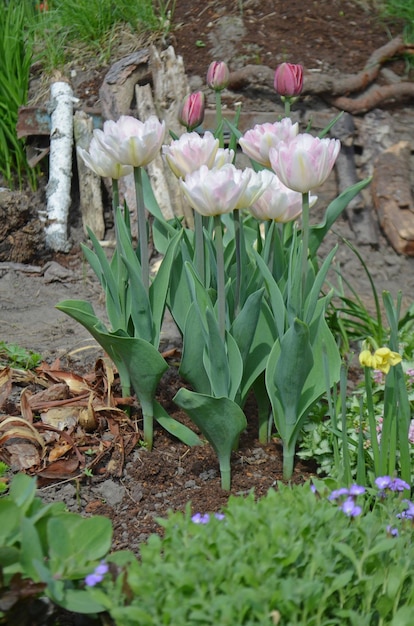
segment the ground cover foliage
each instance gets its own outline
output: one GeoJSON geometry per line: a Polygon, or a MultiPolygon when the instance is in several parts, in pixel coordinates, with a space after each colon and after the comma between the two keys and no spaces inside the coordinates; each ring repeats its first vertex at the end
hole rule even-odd
{"type": "MultiPolygon", "coordinates": [[[[317,443],[329,441],[329,449],[323,448],[323,468],[330,478],[294,487],[280,484],[257,502],[253,496],[234,498],[216,515],[202,509],[196,516],[188,509],[185,514],[173,512],[159,523],[164,529],[163,537],[153,535],[140,549],[140,558],[128,551],[110,552],[111,530],[108,520],[96,516],[86,519],[66,512],[61,505],[45,507],[35,497],[35,481],[19,474],[12,483],[9,493],[0,500],[2,595],[0,606],[4,623],[18,623],[23,603],[28,612],[32,600],[43,595],[67,609],[96,617],[104,623],[127,624],[187,623],[192,624],[386,624],[401,626],[410,624],[414,593],[411,577],[413,508],[409,484],[393,484],[394,472],[412,467],[411,460],[402,457],[401,435],[396,417],[389,435],[381,440],[380,418],[397,404],[406,421],[411,408],[412,315],[400,320],[400,304],[384,299],[389,319],[380,330],[381,342],[371,342],[372,351],[385,344],[402,352],[406,363],[393,365],[390,372],[368,367],[361,392],[351,394],[341,385],[308,415],[309,432],[302,437],[302,453],[317,458],[317,443]],[[390,472],[379,488],[374,481],[380,475],[368,443],[377,435],[384,454],[380,465],[390,472]],[[345,485],[348,489],[338,494],[337,489],[345,485]],[[345,403],[349,395],[352,411],[345,403]]],[[[371,320],[365,308],[355,308],[351,312],[367,326],[371,320]]],[[[9,358],[22,359],[15,347],[6,351],[9,358]]],[[[125,257],[125,237],[114,267],[125,257]]],[[[208,315],[204,321],[208,330],[214,328],[208,315]]],[[[413,452],[406,441],[404,454],[413,452]]],[[[364,338],[364,334],[353,336],[352,341],[364,338]]]]}

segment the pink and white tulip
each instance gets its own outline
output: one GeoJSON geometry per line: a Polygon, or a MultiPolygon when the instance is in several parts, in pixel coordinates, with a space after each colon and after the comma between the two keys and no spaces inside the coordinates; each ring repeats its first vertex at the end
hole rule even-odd
{"type": "Polygon", "coordinates": [[[219,148],[219,140],[214,138],[213,134],[208,131],[202,136],[195,132],[184,133],[179,139],[172,141],[170,145],[163,145],[162,150],[163,155],[170,168],[177,178],[184,178],[189,174],[197,170],[204,164],[209,168],[215,167],[215,161],[219,148]]]}
{"type": "Polygon", "coordinates": [[[298,123],[293,124],[290,118],[283,118],[280,122],[259,124],[254,126],[254,128],[249,130],[239,139],[239,143],[244,153],[249,157],[258,163],[266,167],[270,168],[269,152],[272,148],[276,148],[280,142],[292,139],[298,134],[299,128],[298,123]]]}
{"type": "MultiPolygon", "coordinates": [[[[249,210],[256,219],[266,221],[272,220],[278,222],[284,223],[292,221],[300,217],[302,210],[302,194],[286,187],[278,178],[275,174],[267,171],[271,178],[270,183],[261,196],[250,206],[249,210]]],[[[313,206],[317,200],[317,196],[310,196],[310,206],[313,206]]]]}
{"type": "Polygon", "coordinates": [[[105,150],[101,146],[101,145],[94,135],[87,150],[78,147],[77,151],[80,156],[88,168],[92,170],[97,176],[106,177],[116,180],[131,173],[132,173],[132,167],[128,165],[123,165],[105,150]]]}
{"type": "Polygon", "coordinates": [[[131,116],[121,116],[117,122],[111,120],[104,123],[103,131],[99,130],[95,130],[95,136],[102,147],[105,150],[121,163],[135,167],[147,166],[157,155],[161,147],[165,134],[165,122],[160,122],[156,116],[151,116],[144,122],[141,121],[131,116]]]}
{"type": "Polygon", "coordinates": [[[242,177],[248,181],[247,185],[244,192],[238,202],[235,208],[238,209],[243,209],[248,208],[259,199],[269,186],[274,176],[274,174],[268,170],[264,170],[257,172],[250,168],[246,168],[242,173],[242,177]]]}
{"type": "Polygon", "coordinates": [[[282,142],[276,147],[270,149],[269,154],[271,166],[281,181],[292,190],[302,193],[306,193],[324,183],[330,174],[340,150],[340,141],[336,139],[320,139],[305,132],[287,142],[282,142]]]}
{"type": "Polygon", "coordinates": [[[274,87],[276,92],[280,95],[286,97],[293,97],[297,96],[301,93],[303,86],[303,66],[298,64],[282,63],[276,69],[274,79],[274,87]]]}
{"type": "Polygon", "coordinates": [[[183,191],[191,206],[200,214],[206,216],[214,216],[232,212],[237,206],[244,193],[249,181],[248,177],[243,175],[243,171],[238,169],[233,164],[226,164],[221,167],[210,169],[205,165],[201,166],[198,170],[186,176],[185,180],[180,179],[180,184],[183,191]]]}
{"type": "Polygon", "coordinates": [[[186,127],[188,132],[190,132],[199,126],[204,121],[205,103],[204,95],[201,91],[197,91],[186,96],[181,107],[178,115],[178,119],[181,124],[186,127]]]}
{"type": "Polygon", "coordinates": [[[227,87],[229,80],[229,68],[225,62],[221,62],[213,61],[210,65],[208,69],[207,76],[207,85],[212,89],[216,91],[221,91],[227,87]]]}

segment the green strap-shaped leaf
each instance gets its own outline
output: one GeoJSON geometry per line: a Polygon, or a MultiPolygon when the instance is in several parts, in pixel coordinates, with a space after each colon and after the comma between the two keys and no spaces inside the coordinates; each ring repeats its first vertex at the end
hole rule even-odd
{"type": "Polygon", "coordinates": [[[184,410],[198,427],[215,450],[219,461],[222,485],[223,489],[230,489],[231,477],[230,460],[232,451],[237,445],[240,434],[248,425],[243,411],[236,403],[225,397],[219,398],[196,393],[182,387],[174,398],[174,402],[184,410]]]}
{"type": "Polygon", "coordinates": [[[195,432],[183,424],[171,417],[159,403],[154,399],[154,417],[161,426],[168,432],[190,447],[204,444],[195,432]]]}
{"type": "Polygon", "coordinates": [[[314,258],[326,234],[349,203],[355,196],[371,182],[371,178],[367,178],[348,188],[329,204],[326,210],[323,221],[317,225],[311,226],[309,240],[309,245],[310,257],[314,258]]]}

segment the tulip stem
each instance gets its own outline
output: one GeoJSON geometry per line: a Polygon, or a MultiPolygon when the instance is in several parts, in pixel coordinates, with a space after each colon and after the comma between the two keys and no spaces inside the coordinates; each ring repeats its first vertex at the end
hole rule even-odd
{"type": "Polygon", "coordinates": [[[223,340],[225,339],[225,286],[223,241],[222,224],[220,215],[215,215],[214,218],[216,251],[217,277],[217,297],[218,319],[219,329],[220,335],[223,340]]]}
{"type": "Polygon", "coordinates": [[[237,209],[233,211],[233,215],[235,234],[235,244],[236,266],[236,284],[235,289],[234,312],[234,318],[238,315],[240,306],[241,295],[242,273],[242,260],[241,256],[242,236],[242,230],[240,220],[240,211],[237,209]]]}
{"type": "Polygon", "coordinates": [[[194,218],[195,240],[195,254],[196,268],[203,285],[205,284],[205,262],[204,247],[203,224],[203,217],[198,211],[194,211],[194,218]]]}
{"type": "Polygon", "coordinates": [[[147,223],[143,192],[142,176],[141,167],[134,167],[134,175],[136,198],[137,207],[138,227],[139,244],[142,282],[147,293],[149,292],[149,269],[148,246],[147,223]]]}
{"type": "Polygon", "coordinates": [[[217,90],[215,91],[216,107],[216,122],[217,134],[219,141],[219,147],[224,149],[224,136],[223,127],[222,108],[221,95],[221,91],[217,90]]]}
{"type": "Polygon", "coordinates": [[[114,217],[119,204],[119,184],[118,179],[112,179],[112,203],[114,217]]]}
{"type": "Polygon", "coordinates": [[[304,303],[306,298],[307,269],[308,259],[309,226],[309,192],[304,192],[306,193],[302,193],[302,307],[304,303]]]}
{"type": "Polygon", "coordinates": [[[291,111],[291,98],[288,96],[286,96],[281,99],[283,99],[285,112],[285,117],[290,117],[291,111]]]}

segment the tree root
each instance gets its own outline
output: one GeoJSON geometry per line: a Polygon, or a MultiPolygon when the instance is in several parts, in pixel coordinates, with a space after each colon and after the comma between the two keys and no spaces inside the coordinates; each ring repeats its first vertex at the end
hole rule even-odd
{"type": "MultiPolygon", "coordinates": [[[[398,36],[376,50],[371,54],[362,70],[356,74],[335,76],[319,72],[305,72],[302,95],[318,96],[333,106],[352,114],[364,113],[390,100],[401,102],[405,98],[414,96],[414,83],[400,80],[384,85],[373,85],[374,81],[379,77],[383,64],[404,53],[414,54],[414,47],[404,43],[402,36],[398,36]],[[363,92],[354,98],[349,95],[358,92],[363,92]]],[[[228,88],[235,91],[247,88],[268,88],[273,89],[274,69],[261,65],[246,65],[245,67],[230,74],[228,88]]]]}

